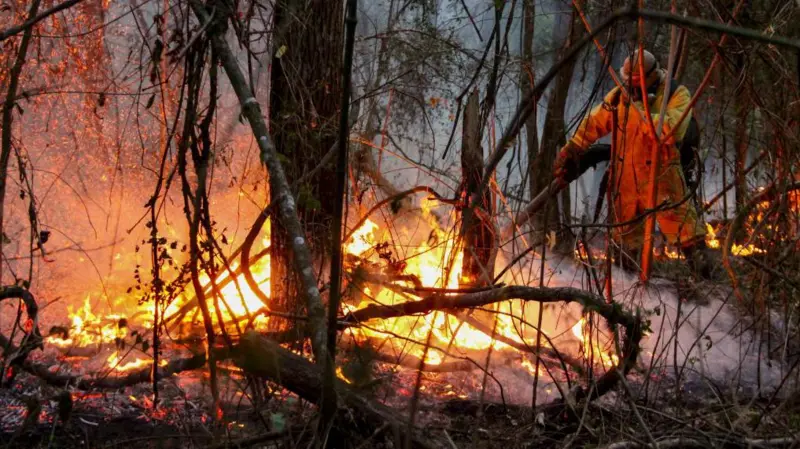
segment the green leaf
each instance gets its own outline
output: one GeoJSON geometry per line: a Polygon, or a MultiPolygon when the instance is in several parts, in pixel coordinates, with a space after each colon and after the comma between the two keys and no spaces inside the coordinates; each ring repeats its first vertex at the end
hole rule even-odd
{"type": "Polygon", "coordinates": [[[321,208],[321,202],[315,198],[309,185],[304,184],[300,188],[298,195],[297,201],[298,207],[308,210],[316,210],[321,208]]]}

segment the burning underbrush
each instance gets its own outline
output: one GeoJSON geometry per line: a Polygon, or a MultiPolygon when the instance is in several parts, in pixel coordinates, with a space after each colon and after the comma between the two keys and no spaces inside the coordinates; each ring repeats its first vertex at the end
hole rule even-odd
{"type": "MultiPolygon", "coordinates": [[[[541,336],[537,335],[539,303],[523,299],[502,300],[503,283],[514,285],[539,283],[525,273],[539,273],[539,258],[534,252],[492,285],[480,288],[462,286],[469,281],[461,277],[462,252],[443,221],[453,220],[424,198],[418,211],[383,222],[374,217],[365,217],[354,225],[345,244],[347,287],[342,313],[341,363],[336,372],[341,381],[364,391],[383,392],[383,400],[403,408],[418,385],[423,397],[483,400],[521,404],[546,403],[568,394],[577,385],[586,385],[620,364],[626,332],[615,338],[612,329],[620,328],[589,308],[575,304],[547,303],[542,309],[541,336]],[[422,313],[379,315],[363,321],[357,318],[374,309],[387,310],[440,297],[446,299],[496,294],[500,297],[473,308],[432,307],[422,313]],[[534,376],[539,379],[536,393],[533,389],[534,376]],[[418,369],[425,374],[417,379],[418,369]]],[[[647,324],[633,374],[639,383],[650,388],[655,380],[694,377],[774,389],[779,382],[782,362],[756,355],[761,341],[745,331],[734,337],[738,321],[722,291],[709,291],[706,304],[688,304],[671,285],[657,283],[644,290],[628,273],[613,270],[615,301],[629,310],[641,309],[647,324]]],[[[45,354],[34,357],[48,364],[50,373],[88,380],[84,386],[111,384],[128,385],[128,379],[149,379],[152,368],[152,303],[137,304],[135,288],[117,298],[111,308],[103,307],[105,297],[88,295],[79,306],[67,306],[69,321],[49,327],[45,354]]],[[[205,384],[204,376],[191,376],[183,370],[200,368],[203,364],[169,365],[176,360],[188,360],[204,351],[204,334],[194,292],[187,284],[162,312],[165,324],[159,367],[181,382],[205,384]]],[[[235,342],[241,329],[269,330],[270,310],[249,287],[234,257],[229,267],[211,283],[208,274],[201,279],[208,295],[217,297],[210,308],[216,325],[221,321],[235,342]]],[[[583,269],[567,259],[546,264],[547,288],[571,287],[592,290],[583,269]]],[[[268,233],[254,250],[250,268],[262,291],[269,296],[270,242],[268,233]]],[[[234,379],[244,380],[240,369],[224,363],[221,368],[234,379]]],[[[179,267],[180,244],[170,246],[179,267]]],[[[497,263],[502,266],[505,257],[500,254],[497,263]]]]}
{"type": "MultiPolygon", "coordinates": [[[[540,270],[541,257],[533,250],[491,285],[476,288],[460,275],[463,253],[448,230],[454,227],[445,207],[423,198],[420,209],[389,217],[369,216],[352,222],[345,246],[346,288],[341,314],[336,375],[348,389],[404,413],[417,412],[418,422],[436,426],[452,426],[466,410],[482,409],[480,404],[506,404],[519,412],[485,416],[505,429],[522,419],[533,401],[545,407],[566,397],[581,398],[605,387],[603,399],[592,404],[601,414],[620,409],[625,397],[606,385],[624,361],[629,368],[626,386],[637,394],[669,401],[680,396],[693,400],[736,394],[755,397],[792,391],[795,382],[787,378],[791,352],[752,330],[736,309],[730,288],[711,283],[697,287],[705,301],[687,299],[672,282],[656,279],[644,288],[635,276],[614,266],[612,288],[617,306],[596,294],[596,275],[606,269],[598,257],[593,268],[577,260],[551,255],[544,267],[546,296],[536,296],[540,270]],[[640,339],[631,343],[631,330],[625,316],[642,321],[640,339]],[[598,299],[598,303],[575,301],[576,291],[598,299]]],[[[286,429],[286,423],[307,420],[314,408],[298,407],[296,389],[274,381],[255,382],[236,357],[218,361],[221,409],[212,414],[204,331],[194,292],[188,282],[164,309],[159,365],[159,403],[153,403],[153,302],[138,302],[144,294],[135,285],[105,286],[111,291],[127,292],[111,298],[98,292],[66,305],[67,320],[43,309],[44,352],[34,351],[16,375],[15,389],[1,400],[8,405],[0,419],[6,433],[19,429],[34,412],[39,414],[37,425],[45,427],[60,419],[59,391],[67,391],[75,409],[73,423],[94,433],[114,423],[134,423],[172,430],[198,429],[200,442],[213,426],[224,425],[231,436],[245,436],[250,429],[286,429]],[[31,397],[43,398],[38,406],[28,404],[31,397]]],[[[212,282],[206,273],[201,280],[209,299],[215,325],[222,323],[235,344],[248,328],[271,335],[270,320],[275,315],[250,287],[240,271],[239,258],[230,257],[230,266],[212,282]]],[[[262,292],[270,296],[269,231],[253,245],[250,269],[262,292]]],[[[181,244],[164,244],[175,265],[166,272],[180,276],[181,244]]],[[[309,346],[288,344],[304,360],[312,360],[309,346]]],[[[503,268],[512,258],[500,252],[496,265],[503,268]]],[[[554,417],[546,413],[535,420],[548,427],[554,417]]],[[[212,350],[227,358],[225,340],[212,350]]],[[[12,316],[9,302],[3,316],[12,316]]]]}

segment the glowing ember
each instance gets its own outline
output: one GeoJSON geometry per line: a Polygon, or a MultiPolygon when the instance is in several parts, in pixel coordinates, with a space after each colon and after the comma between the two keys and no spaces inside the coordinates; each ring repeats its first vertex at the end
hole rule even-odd
{"type": "Polygon", "coordinates": [[[341,367],[337,367],[336,370],[336,374],[338,378],[347,383],[350,384],[352,383],[344,374],[341,367]]]}
{"type": "MultiPolygon", "coordinates": [[[[116,351],[107,358],[106,362],[111,369],[118,372],[122,372],[139,369],[152,365],[152,359],[143,359],[137,358],[133,361],[124,363],[121,363],[125,357],[120,358],[118,351],[116,351]]],[[[159,362],[159,366],[165,366],[168,362],[163,359],[159,362]]],[[[135,399],[132,395],[131,397],[135,402],[135,399]]]]}

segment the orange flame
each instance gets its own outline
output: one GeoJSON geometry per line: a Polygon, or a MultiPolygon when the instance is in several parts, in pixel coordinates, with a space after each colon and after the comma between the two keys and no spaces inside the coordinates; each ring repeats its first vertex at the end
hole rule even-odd
{"type": "Polygon", "coordinates": [[[600,360],[601,363],[607,367],[611,367],[616,366],[619,362],[618,355],[604,351],[592,336],[585,326],[586,322],[585,318],[581,318],[572,328],[573,335],[581,341],[584,352],[584,357],[588,360],[600,360]]]}

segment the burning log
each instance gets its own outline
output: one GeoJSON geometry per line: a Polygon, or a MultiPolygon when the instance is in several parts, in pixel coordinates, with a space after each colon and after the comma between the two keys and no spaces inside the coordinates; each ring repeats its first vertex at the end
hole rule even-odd
{"type": "MultiPolygon", "coordinates": [[[[254,331],[250,331],[244,334],[234,353],[234,362],[248,373],[269,378],[311,403],[319,403],[323,393],[323,370],[306,359],[285,349],[254,331]]],[[[340,407],[351,409],[339,416],[352,416],[357,419],[354,427],[368,436],[376,429],[386,425],[394,429],[396,434],[407,426],[407,420],[395,411],[356,392],[341,380],[335,378],[335,387],[340,407]]],[[[413,447],[422,448],[438,447],[434,439],[415,429],[409,436],[413,447]]]]}
{"type": "MultiPolygon", "coordinates": [[[[61,387],[69,386],[83,390],[102,389],[117,389],[141,383],[152,382],[153,367],[149,365],[141,369],[135,370],[124,376],[89,378],[68,374],[61,374],[51,371],[52,365],[40,363],[25,359],[17,364],[27,372],[40,378],[48,384],[61,387]]],[[[199,369],[205,366],[206,360],[205,354],[199,354],[191,357],[176,359],[169,362],[165,365],[158,368],[156,373],[157,379],[162,379],[184,371],[199,369]]],[[[4,335],[0,333],[0,346],[6,348],[5,353],[15,354],[19,349],[4,335]]],[[[224,358],[225,352],[221,352],[218,357],[224,358]]]]}
{"type": "MultiPolygon", "coordinates": [[[[25,361],[22,366],[24,370],[38,377],[50,385],[65,387],[69,386],[83,390],[90,390],[101,389],[112,390],[143,383],[152,382],[153,368],[148,364],[143,368],[132,371],[123,376],[109,376],[94,378],[88,378],[67,374],[59,374],[51,371],[49,365],[29,361],[25,361]]],[[[199,369],[204,367],[206,363],[205,353],[193,356],[171,360],[165,365],[158,368],[156,380],[164,379],[181,372],[199,369]]],[[[0,334],[0,344],[5,337],[0,334]]]]}
{"type": "Polygon", "coordinates": [[[625,330],[625,337],[622,347],[622,354],[619,358],[620,362],[611,368],[597,380],[596,385],[588,392],[579,389],[575,395],[575,400],[598,398],[614,388],[618,381],[618,372],[624,376],[634,367],[639,351],[639,343],[642,337],[642,323],[639,316],[623,310],[619,304],[606,302],[604,298],[586,291],[573,288],[538,288],[523,286],[508,286],[479,292],[456,295],[433,294],[418,301],[411,301],[393,305],[371,305],[352,312],[344,317],[344,323],[358,323],[374,319],[382,319],[428,313],[435,310],[450,311],[455,309],[472,308],[513,299],[546,303],[562,301],[566,303],[578,302],[587,310],[596,312],[606,320],[610,328],[614,329],[621,324],[625,330]]]}

